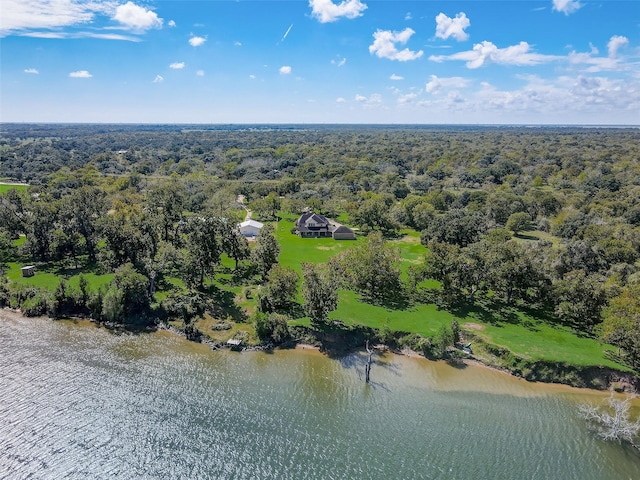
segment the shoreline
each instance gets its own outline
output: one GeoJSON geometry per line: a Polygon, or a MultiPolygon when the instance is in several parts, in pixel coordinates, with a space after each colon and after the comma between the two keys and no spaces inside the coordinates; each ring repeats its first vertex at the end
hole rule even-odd
{"type": "MultiPolygon", "coordinates": [[[[392,353],[391,354],[413,359],[441,362],[452,364],[458,363],[466,366],[479,367],[506,375],[511,378],[521,380],[531,384],[538,384],[578,389],[588,391],[614,391],[618,393],[638,393],[640,384],[640,376],[624,372],[597,366],[581,367],[569,365],[576,371],[600,371],[599,384],[584,384],[542,380],[525,376],[506,368],[491,364],[473,356],[444,359],[430,359],[419,353],[408,348],[395,349],[383,344],[378,344],[373,347],[378,354],[392,353]]],[[[188,338],[183,332],[169,325],[160,325],[155,327],[155,331],[167,331],[190,342],[205,345],[213,351],[231,348],[223,343],[217,343],[202,337],[197,341],[188,338]]],[[[0,318],[16,321],[34,318],[53,321],[59,321],[48,316],[28,317],[22,314],[20,310],[15,310],[8,307],[0,308],[0,318]]],[[[329,351],[321,346],[302,341],[293,341],[292,349],[299,351],[311,351],[332,357],[329,351]]],[[[87,318],[79,318],[71,317],[60,320],[66,321],[90,324],[94,326],[110,329],[109,325],[87,318]]],[[[277,346],[265,345],[242,348],[242,352],[246,352],[283,349],[277,346]]],[[[343,354],[364,350],[359,347],[344,349],[343,354]]]]}

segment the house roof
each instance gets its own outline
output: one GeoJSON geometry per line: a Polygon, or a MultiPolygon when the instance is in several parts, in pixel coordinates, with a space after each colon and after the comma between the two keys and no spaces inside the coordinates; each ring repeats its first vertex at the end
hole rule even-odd
{"type": "Polygon", "coordinates": [[[322,226],[328,226],[331,222],[325,217],[323,215],[312,212],[308,212],[301,215],[296,223],[300,226],[309,224],[310,223],[316,224],[322,226]]]}
{"type": "Polygon", "coordinates": [[[254,227],[259,229],[263,228],[264,224],[260,222],[253,220],[250,219],[239,224],[239,228],[246,227],[254,227]]]}
{"type": "Polygon", "coordinates": [[[335,229],[333,233],[353,233],[353,230],[343,225],[340,225],[335,229]]]}

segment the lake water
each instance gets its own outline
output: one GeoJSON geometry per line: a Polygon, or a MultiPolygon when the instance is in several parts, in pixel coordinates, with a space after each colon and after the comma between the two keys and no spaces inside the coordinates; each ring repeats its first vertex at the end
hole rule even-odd
{"type": "Polygon", "coordinates": [[[576,413],[577,402],[605,402],[606,394],[555,386],[531,384],[482,367],[454,368],[442,363],[391,355],[379,359],[372,369],[372,384],[366,385],[363,378],[364,355],[355,354],[336,360],[310,350],[241,353],[212,351],[165,332],[153,334],[114,334],[90,324],[8,317],[0,312],[0,478],[19,479],[414,479],[640,479],[640,455],[630,448],[594,439],[576,413]]]}

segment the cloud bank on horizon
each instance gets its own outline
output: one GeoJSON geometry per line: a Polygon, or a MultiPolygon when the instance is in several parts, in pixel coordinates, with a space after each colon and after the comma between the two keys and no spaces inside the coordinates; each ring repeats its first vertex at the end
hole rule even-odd
{"type": "Polygon", "coordinates": [[[240,123],[433,123],[640,124],[640,40],[634,1],[534,0],[527,2],[417,2],[409,0],[295,0],[282,9],[270,1],[183,2],[172,0],[3,0],[0,28],[3,56],[0,66],[0,121],[240,123]]]}

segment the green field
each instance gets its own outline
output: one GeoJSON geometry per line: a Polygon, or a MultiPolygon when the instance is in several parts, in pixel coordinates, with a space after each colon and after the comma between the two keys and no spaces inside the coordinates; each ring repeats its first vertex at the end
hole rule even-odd
{"type": "Polygon", "coordinates": [[[20,191],[28,190],[29,186],[24,184],[20,184],[4,183],[0,182],[0,194],[5,193],[10,190],[13,189],[20,191]]]}
{"type": "Polygon", "coordinates": [[[60,282],[61,278],[65,278],[70,287],[78,288],[81,273],[86,278],[90,291],[95,291],[102,287],[106,286],[113,278],[114,274],[97,274],[93,272],[71,271],[62,271],[54,265],[46,264],[39,265],[35,275],[31,277],[22,277],[21,269],[22,265],[15,263],[9,263],[6,275],[10,281],[20,284],[32,286],[38,288],[44,288],[54,292],[60,282]]]}

